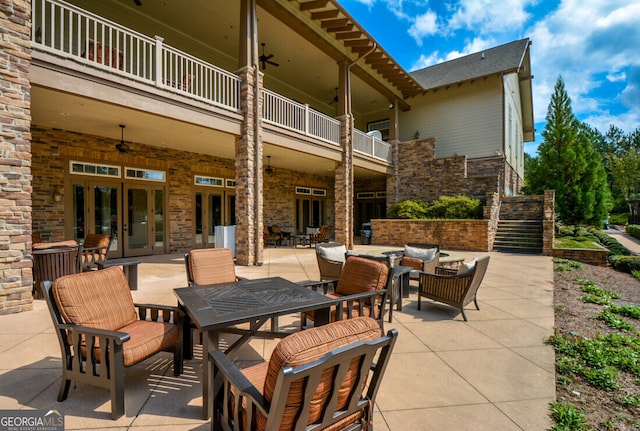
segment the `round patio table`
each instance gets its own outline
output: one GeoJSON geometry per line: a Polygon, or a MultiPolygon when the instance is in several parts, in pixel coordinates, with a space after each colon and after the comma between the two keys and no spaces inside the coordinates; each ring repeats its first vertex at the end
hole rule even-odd
{"type": "Polygon", "coordinates": [[[461,263],[465,261],[466,257],[464,254],[455,252],[441,252],[439,255],[438,265],[448,268],[455,269],[459,267],[461,263]]]}

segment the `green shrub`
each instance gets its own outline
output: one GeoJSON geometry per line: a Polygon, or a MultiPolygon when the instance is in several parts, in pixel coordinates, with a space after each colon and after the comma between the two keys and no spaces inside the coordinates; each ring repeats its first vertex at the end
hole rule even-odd
{"type": "Polygon", "coordinates": [[[627,224],[629,214],[627,212],[623,213],[616,213],[610,214],[609,219],[610,224],[623,225],[627,224]]]}
{"type": "Polygon", "coordinates": [[[428,203],[417,200],[406,200],[397,204],[391,205],[387,214],[387,218],[402,219],[422,219],[426,218],[428,203]]]}
{"type": "Polygon", "coordinates": [[[459,195],[457,196],[442,196],[429,207],[428,212],[428,216],[434,218],[461,219],[476,219],[481,217],[482,213],[482,206],[480,200],[470,198],[466,196],[459,195]]]}
{"type": "Polygon", "coordinates": [[[430,205],[426,202],[412,199],[403,201],[390,207],[387,213],[387,218],[400,219],[430,219],[435,218],[458,219],[477,219],[482,218],[482,205],[480,200],[471,198],[464,196],[443,196],[430,205]]]}
{"type": "Polygon", "coordinates": [[[628,225],[626,228],[627,233],[632,236],[636,238],[640,239],[640,225],[628,225]]]}
{"type": "Polygon", "coordinates": [[[606,247],[610,251],[612,255],[621,255],[628,256],[631,254],[630,251],[614,238],[608,235],[602,231],[597,229],[591,229],[591,233],[596,236],[599,242],[606,247]]]}
{"type": "Polygon", "coordinates": [[[640,256],[628,256],[619,255],[615,256],[610,256],[609,261],[613,267],[617,270],[631,274],[635,271],[640,271],[640,256]]]}

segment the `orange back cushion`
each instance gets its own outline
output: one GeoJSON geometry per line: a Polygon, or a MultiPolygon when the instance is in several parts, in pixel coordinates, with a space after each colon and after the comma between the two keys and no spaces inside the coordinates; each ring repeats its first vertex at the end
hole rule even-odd
{"type": "MultiPolygon", "coordinates": [[[[263,394],[268,402],[272,401],[277,378],[281,369],[286,366],[295,367],[310,363],[322,357],[331,351],[358,341],[372,341],[382,336],[382,331],[376,320],[366,317],[359,317],[354,319],[344,320],[292,334],[284,338],[276,347],[270,359],[264,386],[263,394]]],[[[292,424],[298,413],[305,387],[302,381],[293,384],[288,395],[280,430],[292,429],[292,424]]],[[[323,372],[321,380],[312,399],[309,423],[317,421],[321,416],[324,405],[330,394],[332,369],[328,369],[323,372]]],[[[344,407],[347,397],[352,390],[357,376],[358,362],[354,361],[347,373],[339,390],[338,407],[344,407]]],[[[258,416],[259,429],[264,429],[264,417],[258,416]]]]}
{"type": "Polygon", "coordinates": [[[231,282],[236,281],[235,266],[232,250],[228,248],[215,248],[211,249],[203,249],[191,250],[189,253],[189,263],[192,276],[195,283],[199,285],[213,284],[231,282]]]}
{"type": "Polygon", "coordinates": [[[120,267],[111,267],[103,270],[86,272],[57,278],[52,287],[54,297],[64,321],[78,325],[109,330],[117,330],[137,320],[134,304],[126,277],[120,267]]]}
{"type": "Polygon", "coordinates": [[[347,295],[373,291],[385,288],[389,269],[384,263],[366,258],[356,256],[352,256],[347,259],[337,284],[336,293],[347,295]]]}

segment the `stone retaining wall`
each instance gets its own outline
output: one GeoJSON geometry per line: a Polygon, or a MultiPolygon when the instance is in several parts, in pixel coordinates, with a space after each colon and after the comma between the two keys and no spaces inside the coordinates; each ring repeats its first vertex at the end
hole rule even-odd
{"type": "Polygon", "coordinates": [[[590,249],[569,249],[553,248],[553,257],[567,259],[597,266],[610,266],[607,259],[610,253],[608,250],[604,249],[600,250],[590,249]]]}
{"type": "Polygon", "coordinates": [[[402,246],[408,242],[427,243],[439,243],[443,249],[478,251],[490,251],[493,247],[493,238],[495,237],[490,220],[417,220],[395,219],[373,219],[372,224],[372,245],[385,245],[402,246]]]}

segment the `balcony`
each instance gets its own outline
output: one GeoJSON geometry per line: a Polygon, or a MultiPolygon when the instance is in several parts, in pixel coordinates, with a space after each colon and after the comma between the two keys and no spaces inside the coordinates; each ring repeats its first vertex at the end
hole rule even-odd
{"type": "MultiPolygon", "coordinates": [[[[240,94],[241,78],[236,75],[164,43],[163,38],[159,36],[152,38],[60,0],[33,0],[32,41],[37,50],[67,59],[141,83],[196,100],[210,106],[235,113],[240,113],[241,98],[240,94]]],[[[319,140],[330,145],[340,146],[340,122],[303,104],[296,102],[269,90],[263,89],[263,122],[302,136],[319,140]]],[[[355,152],[383,162],[391,163],[390,144],[356,130],[353,135],[355,152]]]]}

